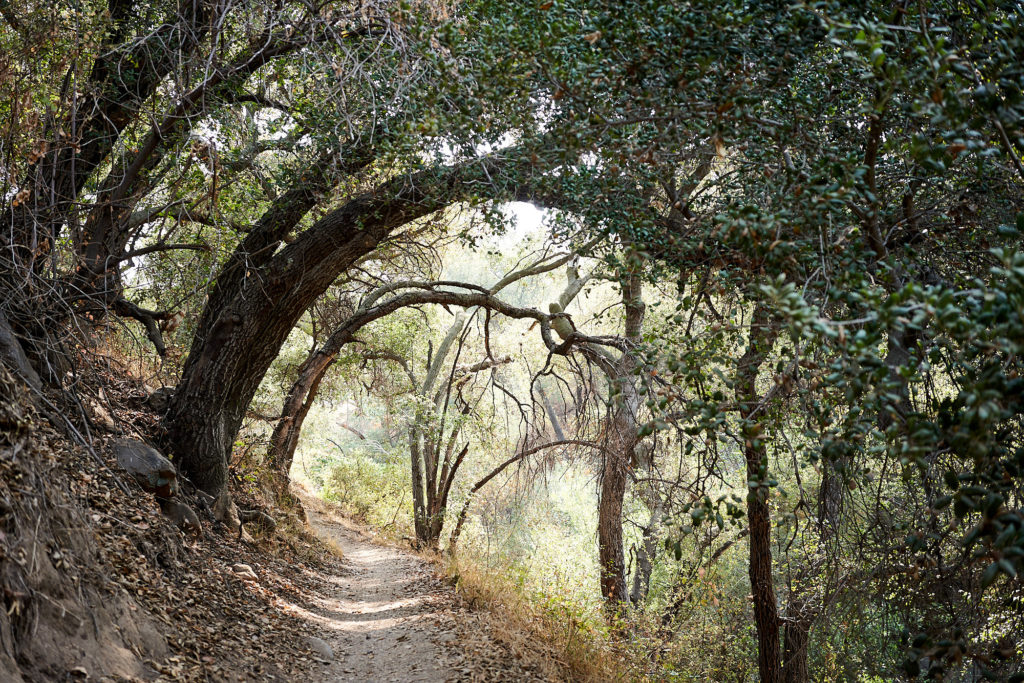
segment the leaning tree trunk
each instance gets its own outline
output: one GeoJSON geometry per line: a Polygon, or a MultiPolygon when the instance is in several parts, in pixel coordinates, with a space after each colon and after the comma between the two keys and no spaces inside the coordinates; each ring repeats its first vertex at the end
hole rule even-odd
{"type": "Polygon", "coordinates": [[[747,478],[751,486],[747,495],[747,512],[749,528],[749,569],[758,642],[758,666],[762,683],[779,683],[782,679],[781,656],[779,639],[780,626],[773,581],[771,542],[771,523],[767,477],[768,457],[762,431],[760,396],[756,384],[758,372],[777,336],[777,328],[769,319],[767,309],[760,303],[756,306],[751,323],[748,347],[738,363],[736,393],[743,425],[744,451],[747,478]]]}
{"type": "Polygon", "coordinates": [[[157,29],[138,35],[127,35],[131,16],[143,9],[131,2],[111,3],[109,18],[111,23],[96,51],[97,57],[88,69],[83,88],[71,90],[67,96],[71,106],[66,117],[46,130],[51,136],[43,154],[32,164],[18,186],[31,189],[30,200],[19,204],[7,203],[0,212],[0,223],[13,239],[10,245],[26,257],[20,264],[33,269],[32,262],[40,250],[50,254],[73,212],[81,209],[78,200],[89,179],[108,161],[122,134],[137,118],[144,103],[181,61],[191,59],[209,32],[214,3],[205,0],[183,4],[161,19],[157,29]],[[69,144],[70,137],[64,131],[72,131],[77,144],[69,144]],[[170,43],[176,50],[165,49],[170,43]]]}
{"type": "MultiPolygon", "coordinates": [[[[106,167],[120,165],[115,154],[124,133],[137,121],[144,104],[182,61],[192,59],[213,25],[214,2],[198,0],[151,17],[159,27],[132,35],[135,23],[129,19],[141,9],[135,2],[110,2],[106,25],[96,34],[99,39],[92,64],[81,64],[80,77],[67,82],[53,108],[59,112],[43,131],[43,151],[17,182],[17,188],[28,194],[27,200],[15,201],[13,196],[0,198],[0,249],[6,256],[5,268],[0,269],[0,305],[23,353],[45,382],[58,384],[72,361],[51,339],[75,308],[94,299],[110,303],[110,298],[103,287],[84,290],[63,280],[76,280],[84,269],[79,248],[85,245],[76,228],[79,217],[95,203],[82,197],[87,185],[106,167]],[[66,262],[62,257],[69,252],[63,245],[72,244],[73,258],[66,262]],[[37,279],[45,272],[48,276],[44,282],[37,279]]],[[[150,2],[144,10],[154,12],[150,2]]]]}
{"type": "MultiPolygon", "coordinates": [[[[262,379],[295,324],[319,296],[352,264],[373,250],[397,228],[461,200],[471,190],[478,195],[482,189],[494,190],[494,198],[507,197],[529,202],[537,191],[530,178],[536,169],[520,159],[515,149],[447,167],[395,177],[352,199],[319,219],[287,246],[280,245],[318,199],[318,185],[298,187],[280,196],[224,264],[209,296],[164,425],[166,446],[181,462],[183,473],[206,492],[219,493],[227,483],[227,460],[246,409],[262,379]],[[518,186],[497,186],[489,180],[510,168],[522,172],[518,186]]],[[[322,169],[313,169],[311,175],[321,184],[325,174],[322,169]]]]}
{"type": "Polygon", "coordinates": [[[268,452],[270,469],[272,473],[274,492],[281,499],[287,498],[292,464],[304,421],[316,397],[319,386],[335,357],[317,351],[300,366],[299,375],[286,396],[281,415],[272,433],[268,452]]]}
{"type": "Polygon", "coordinates": [[[354,339],[355,332],[376,317],[359,310],[332,333],[320,348],[311,353],[299,368],[297,376],[284,400],[280,416],[272,433],[268,450],[268,459],[274,482],[275,493],[281,498],[287,498],[289,475],[304,421],[316,397],[318,389],[324,377],[343,347],[354,339]]]}
{"type": "Polygon", "coordinates": [[[167,446],[181,462],[184,473],[201,489],[218,494],[227,483],[229,455],[246,410],[261,381],[290,332],[309,306],[355,261],[371,251],[397,227],[443,207],[453,199],[453,177],[424,172],[415,176],[398,178],[352,200],[320,219],[290,244],[275,253],[273,249],[296,224],[306,211],[274,206],[261,220],[260,228],[250,233],[222,271],[201,320],[165,422],[167,446]],[[250,251],[252,243],[267,243],[262,251],[250,251]]]}
{"type": "Polygon", "coordinates": [[[536,386],[544,408],[552,427],[554,433],[555,439],[560,441],[565,439],[565,435],[560,423],[558,416],[543,386],[543,382],[537,382],[536,386]]]}

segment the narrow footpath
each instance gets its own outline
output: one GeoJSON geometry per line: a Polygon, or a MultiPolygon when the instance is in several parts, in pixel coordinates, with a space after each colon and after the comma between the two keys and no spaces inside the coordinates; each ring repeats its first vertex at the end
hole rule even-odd
{"type": "Polygon", "coordinates": [[[329,663],[309,677],[311,681],[353,681],[410,683],[456,681],[549,681],[519,661],[509,650],[493,642],[485,619],[462,606],[454,589],[438,578],[432,565],[411,552],[377,543],[367,533],[319,506],[306,504],[310,524],[324,540],[340,548],[349,571],[331,579],[336,588],[333,594],[322,595],[308,616],[333,652],[329,663]]]}

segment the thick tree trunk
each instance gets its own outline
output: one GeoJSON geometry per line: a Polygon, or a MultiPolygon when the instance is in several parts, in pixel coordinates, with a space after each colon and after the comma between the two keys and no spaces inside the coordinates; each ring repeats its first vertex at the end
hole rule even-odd
{"type": "Polygon", "coordinates": [[[221,491],[227,480],[227,459],[246,409],[261,381],[293,327],[307,309],[349,265],[373,249],[396,226],[408,221],[401,214],[358,228],[360,219],[369,222],[375,218],[370,197],[362,198],[325,217],[277,255],[266,267],[244,272],[238,295],[222,303],[218,310],[208,306],[198,328],[210,330],[204,336],[197,333],[166,420],[168,446],[181,461],[185,473],[199,487],[213,494],[221,491]]]}
{"type": "MultiPolygon", "coordinates": [[[[781,680],[779,637],[779,621],[773,582],[771,541],[771,524],[769,508],[761,493],[752,491],[748,496],[748,520],[750,531],[750,550],[749,575],[751,583],[756,626],[758,637],[759,669],[762,682],[775,683],[781,680]]],[[[747,476],[759,477],[761,458],[760,449],[747,449],[747,476]]]]}
{"type": "Polygon", "coordinates": [[[217,285],[199,322],[196,335],[165,422],[167,447],[180,460],[184,474],[206,492],[219,493],[227,482],[227,459],[248,405],[295,323],[332,282],[358,259],[373,250],[395,229],[457,201],[468,185],[465,181],[498,173],[503,161],[487,158],[470,164],[398,177],[350,201],[318,220],[294,241],[273,254],[274,248],[305,213],[300,207],[307,204],[301,197],[289,197],[300,205],[299,210],[275,204],[243,242],[217,278],[217,285]],[[267,243],[259,254],[249,251],[254,244],[267,243]]]}
{"type": "Polygon", "coordinates": [[[601,592],[609,607],[613,608],[628,599],[622,531],[622,507],[628,479],[628,469],[629,459],[623,447],[610,449],[605,454],[601,482],[598,516],[598,532],[601,592]]]}
{"type": "Polygon", "coordinates": [[[771,545],[771,517],[768,502],[769,490],[766,485],[768,460],[760,419],[763,413],[756,381],[759,369],[773,345],[777,334],[777,327],[770,321],[766,308],[758,303],[752,317],[748,346],[737,367],[736,397],[739,402],[745,442],[744,449],[747,479],[752,483],[747,496],[747,512],[749,528],[749,569],[758,642],[758,665],[762,683],[779,683],[782,679],[780,643],[780,625],[774,588],[771,545]]]}

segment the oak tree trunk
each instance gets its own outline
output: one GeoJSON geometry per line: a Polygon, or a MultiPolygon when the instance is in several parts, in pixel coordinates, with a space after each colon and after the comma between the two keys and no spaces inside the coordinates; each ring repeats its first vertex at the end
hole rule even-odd
{"type": "Polygon", "coordinates": [[[394,180],[379,191],[359,196],[321,219],[260,266],[254,264],[254,252],[248,252],[249,241],[268,242],[271,251],[306,211],[287,211],[285,225],[272,221],[258,234],[250,233],[222,271],[202,317],[166,420],[166,445],[181,461],[184,472],[199,488],[217,494],[227,482],[227,460],[247,407],[290,332],[309,306],[355,261],[374,249],[395,228],[441,207],[438,202],[426,201],[409,178],[402,178],[403,188],[394,180]]]}
{"type": "Polygon", "coordinates": [[[300,368],[299,376],[289,391],[284,403],[281,416],[272,432],[268,454],[269,465],[272,473],[275,493],[282,498],[287,496],[291,467],[304,421],[316,397],[319,386],[334,358],[315,352],[300,368]]]}
{"type": "Polygon", "coordinates": [[[778,329],[770,322],[766,308],[758,303],[752,316],[748,346],[737,366],[736,394],[744,427],[746,473],[750,488],[747,495],[747,512],[749,528],[749,570],[758,643],[758,661],[760,680],[764,683],[779,683],[782,679],[780,643],[780,625],[773,580],[771,541],[771,519],[768,501],[770,491],[767,485],[768,456],[761,430],[763,413],[756,381],[761,366],[775,341],[778,329]]]}
{"type": "Polygon", "coordinates": [[[601,482],[598,516],[598,531],[601,592],[608,604],[612,607],[627,600],[625,565],[622,530],[622,513],[623,501],[628,479],[628,457],[620,447],[605,453],[601,482]]]}
{"type": "MultiPolygon", "coordinates": [[[[611,384],[617,392],[607,427],[607,444],[602,471],[598,516],[598,535],[601,591],[609,608],[614,609],[620,604],[628,601],[622,527],[622,509],[629,478],[631,465],[635,460],[636,448],[639,441],[638,428],[639,395],[636,384],[636,358],[632,352],[626,350],[614,364],[602,363],[611,384]]],[[[639,273],[635,271],[627,276],[621,284],[625,315],[625,337],[634,342],[639,339],[645,310],[639,273]]]]}
{"type": "Polygon", "coordinates": [[[786,609],[786,624],[784,632],[784,647],[783,654],[784,662],[782,674],[784,683],[806,683],[810,681],[808,658],[808,647],[810,636],[810,632],[814,619],[813,611],[801,597],[792,596],[786,609]]]}

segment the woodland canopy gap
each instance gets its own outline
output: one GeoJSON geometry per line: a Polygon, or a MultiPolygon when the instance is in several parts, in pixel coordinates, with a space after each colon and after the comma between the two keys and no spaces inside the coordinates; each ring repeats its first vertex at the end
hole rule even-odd
{"type": "Polygon", "coordinates": [[[387,532],[509,576],[526,598],[616,649],[634,678],[743,681],[1024,680],[1024,250],[1024,7],[1018,2],[514,1],[156,0],[0,1],[0,361],[28,386],[56,427],[73,435],[120,430],[107,409],[79,395],[84,359],[105,358],[146,383],[159,418],[146,440],[211,502],[244,490],[280,510],[298,505],[289,487],[299,481],[387,532]]]}

